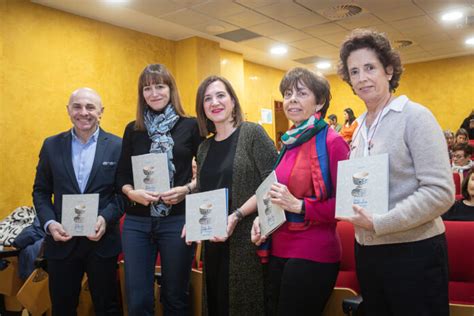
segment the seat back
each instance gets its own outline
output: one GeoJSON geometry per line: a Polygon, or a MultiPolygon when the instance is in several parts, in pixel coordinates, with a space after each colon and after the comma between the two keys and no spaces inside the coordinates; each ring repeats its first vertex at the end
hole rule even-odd
{"type": "Polygon", "coordinates": [[[451,304],[464,304],[474,306],[474,222],[462,221],[445,221],[448,252],[449,264],[449,295],[451,304]]]}
{"type": "Polygon", "coordinates": [[[339,237],[341,241],[342,251],[341,263],[340,264],[340,269],[336,283],[336,287],[340,287],[347,288],[351,289],[358,294],[360,291],[356,273],[355,258],[354,251],[355,233],[353,225],[351,223],[339,221],[337,225],[337,230],[339,237]]]}
{"type": "Polygon", "coordinates": [[[455,194],[456,200],[461,200],[462,198],[461,186],[462,186],[460,174],[456,172],[453,172],[453,179],[455,187],[455,194]]]}

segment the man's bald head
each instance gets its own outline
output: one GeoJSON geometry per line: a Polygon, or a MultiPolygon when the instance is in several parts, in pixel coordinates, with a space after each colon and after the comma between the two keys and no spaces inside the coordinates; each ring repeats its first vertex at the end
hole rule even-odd
{"type": "Polygon", "coordinates": [[[69,99],[68,106],[69,106],[73,103],[76,98],[84,97],[88,97],[97,102],[96,104],[100,106],[102,109],[102,101],[100,95],[94,90],[90,88],[86,87],[81,87],[83,88],[79,88],[72,92],[72,93],[69,99]]]}

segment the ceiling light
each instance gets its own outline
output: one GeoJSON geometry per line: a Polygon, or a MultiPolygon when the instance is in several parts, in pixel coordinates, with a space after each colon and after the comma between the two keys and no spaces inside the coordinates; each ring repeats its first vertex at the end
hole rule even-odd
{"type": "Polygon", "coordinates": [[[326,61],[320,61],[322,62],[318,62],[316,65],[317,68],[322,70],[329,69],[331,67],[331,63],[326,61]]]}
{"type": "Polygon", "coordinates": [[[446,13],[442,15],[441,19],[444,21],[455,21],[460,19],[463,17],[463,13],[460,11],[453,11],[446,13]]]}
{"type": "Polygon", "coordinates": [[[287,49],[285,46],[277,46],[272,48],[271,47],[270,53],[274,55],[282,55],[286,54],[288,50],[287,49]]]}
{"type": "Polygon", "coordinates": [[[465,44],[474,46],[474,37],[469,37],[471,38],[466,39],[465,44]]]}
{"type": "Polygon", "coordinates": [[[102,0],[102,2],[109,4],[125,4],[129,2],[129,0],[102,0]]]}
{"type": "Polygon", "coordinates": [[[226,59],[222,59],[221,61],[221,65],[226,65],[228,62],[228,60],[226,59]]]}

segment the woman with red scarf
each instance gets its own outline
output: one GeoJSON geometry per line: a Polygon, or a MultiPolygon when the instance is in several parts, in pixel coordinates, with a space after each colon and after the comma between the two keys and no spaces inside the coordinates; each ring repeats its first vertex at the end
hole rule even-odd
{"type": "Polygon", "coordinates": [[[258,245],[271,243],[267,252],[269,256],[268,274],[266,291],[267,311],[269,315],[320,315],[332,291],[338,274],[341,251],[340,242],[336,232],[335,207],[335,199],[338,161],[347,159],[349,148],[346,142],[323,120],[328,109],[331,96],[328,80],[304,68],[294,68],[285,75],[280,84],[280,90],[284,99],[283,106],[285,114],[295,125],[282,136],[283,146],[275,169],[279,183],[273,185],[270,192],[272,203],[279,205],[286,211],[287,222],[273,233],[270,241],[260,234],[258,217],[252,228],[252,241],[258,245]]]}

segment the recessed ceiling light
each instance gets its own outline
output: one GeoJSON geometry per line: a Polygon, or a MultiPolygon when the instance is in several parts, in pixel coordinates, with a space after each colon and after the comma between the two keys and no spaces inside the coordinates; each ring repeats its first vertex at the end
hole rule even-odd
{"type": "Polygon", "coordinates": [[[288,49],[284,46],[276,46],[272,48],[271,47],[270,53],[274,55],[283,55],[287,53],[288,49]]]}
{"type": "Polygon", "coordinates": [[[465,44],[474,46],[474,36],[469,38],[467,40],[466,38],[465,44]]]}
{"type": "Polygon", "coordinates": [[[441,19],[444,21],[455,21],[460,19],[463,17],[463,13],[460,11],[451,11],[442,15],[441,19]]]}
{"type": "Polygon", "coordinates": [[[102,2],[109,4],[125,4],[129,2],[129,0],[102,0],[102,2]]]}
{"type": "Polygon", "coordinates": [[[331,67],[331,63],[326,61],[321,61],[323,62],[318,62],[316,65],[317,68],[322,70],[327,69],[329,69],[331,67]]]}

